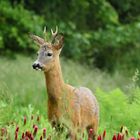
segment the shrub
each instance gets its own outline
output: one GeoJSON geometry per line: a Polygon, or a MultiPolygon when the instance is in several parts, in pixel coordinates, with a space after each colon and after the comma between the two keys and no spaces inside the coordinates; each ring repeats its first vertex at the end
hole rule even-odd
{"type": "Polygon", "coordinates": [[[19,4],[20,5],[11,6],[9,2],[5,1],[1,1],[0,4],[0,20],[1,24],[0,29],[2,32],[0,32],[0,44],[1,48],[0,49],[5,51],[6,50],[16,51],[23,50],[30,50],[31,46],[30,40],[28,36],[28,33],[31,32],[39,34],[42,32],[42,29],[45,22],[43,18],[36,15],[31,11],[24,9],[23,5],[19,4]]]}

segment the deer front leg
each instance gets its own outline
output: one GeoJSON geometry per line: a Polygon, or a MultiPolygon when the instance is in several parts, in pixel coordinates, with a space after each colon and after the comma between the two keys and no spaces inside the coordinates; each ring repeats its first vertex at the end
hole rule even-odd
{"type": "Polygon", "coordinates": [[[63,125],[60,123],[58,122],[60,121],[52,121],[51,124],[54,129],[55,127],[55,129],[58,133],[62,133],[64,129],[63,125]]]}

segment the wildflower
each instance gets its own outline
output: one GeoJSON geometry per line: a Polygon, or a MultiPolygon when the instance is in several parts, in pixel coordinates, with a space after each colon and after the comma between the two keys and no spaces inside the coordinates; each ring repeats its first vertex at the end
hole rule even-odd
{"type": "Polygon", "coordinates": [[[40,117],[38,115],[37,119],[38,123],[40,121],[40,117]]]}
{"type": "Polygon", "coordinates": [[[101,136],[100,134],[97,138],[97,140],[102,140],[101,137],[101,136]]]}
{"type": "Polygon", "coordinates": [[[15,132],[15,140],[19,139],[18,138],[18,132],[15,132]]]}
{"type": "Polygon", "coordinates": [[[122,138],[120,133],[118,133],[117,138],[117,140],[121,140],[122,138]]]}
{"type": "Polygon", "coordinates": [[[36,125],[35,124],[34,129],[33,135],[36,136],[38,130],[38,126],[36,125]]]}
{"type": "Polygon", "coordinates": [[[42,140],[43,139],[41,135],[40,140],[42,140]]]}
{"type": "Polygon", "coordinates": [[[104,130],[103,135],[103,140],[105,139],[106,134],[106,130],[104,130]]]}
{"type": "Polygon", "coordinates": [[[1,128],[1,136],[3,136],[4,135],[6,131],[5,128],[1,128]]]}
{"type": "Polygon", "coordinates": [[[89,134],[93,134],[93,129],[90,129],[89,132],[89,134]]]}
{"type": "Polygon", "coordinates": [[[31,132],[30,131],[26,131],[25,134],[26,137],[31,138],[31,132]]]}
{"type": "Polygon", "coordinates": [[[35,124],[33,124],[33,129],[35,126],[35,124]]]}
{"type": "Polygon", "coordinates": [[[27,121],[26,117],[24,115],[24,125],[26,125],[26,121],[27,121]]]}
{"type": "Polygon", "coordinates": [[[17,125],[16,130],[17,133],[19,131],[19,127],[17,125]]]}
{"type": "Polygon", "coordinates": [[[91,140],[93,133],[93,129],[90,129],[89,132],[88,136],[88,140],[91,140]]]}
{"type": "Polygon", "coordinates": [[[112,139],[113,140],[117,140],[116,134],[115,133],[112,139]]]}
{"type": "Polygon", "coordinates": [[[125,133],[127,137],[128,135],[128,130],[125,130],[125,133]]]}
{"type": "Polygon", "coordinates": [[[132,137],[128,140],[136,140],[134,139],[136,138],[132,137]]]}
{"type": "Polygon", "coordinates": [[[25,137],[25,140],[29,140],[28,137],[25,137]]]}
{"type": "Polygon", "coordinates": [[[25,135],[23,131],[22,135],[22,139],[24,139],[25,135]]]}
{"type": "Polygon", "coordinates": [[[32,134],[31,135],[30,140],[34,140],[34,138],[32,134]]]}
{"type": "Polygon", "coordinates": [[[46,138],[46,128],[44,128],[43,131],[43,138],[46,138]]]}

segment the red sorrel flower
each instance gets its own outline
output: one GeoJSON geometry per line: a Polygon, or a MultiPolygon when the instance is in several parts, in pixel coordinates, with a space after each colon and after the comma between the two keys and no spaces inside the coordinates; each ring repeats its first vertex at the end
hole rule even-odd
{"type": "Polygon", "coordinates": [[[25,137],[25,140],[29,140],[28,137],[25,137]]]}
{"type": "Polygon", "coordinates": [[[106,134],[106,130],[104,130],[103,135],[103,140],[105,139],[106,134]]]}
{"type": "Polygon", "coordinates": [[[1,128],[1,136],[2,136],[6,133],[6,129],[5,128],[1,128]]]}
{"type": "Polygon", "coordinates": [[[22,139],[24,139],[25,135],[23,131],[22,135],[22,139]]]}
{"type": "Polygon", "coordinates": [[[26,131],[25,134],[25,136],[29,138],[31,140],[32,136],[33,137],[30,131],[26,131]]]}
{"type": "Polygon", "coordinates": [[[46,138],[46,128],[44,128],[43,131],[43,138],[46,138]]]}
{"type": "Polygon", "coordinates": [[[15,140],[19,139],[18,138],[18,132],[15,132],[15,140]]]}
{"type": "Polygon", "coordinates": [[[97,138],[97,140],[102,140],[101,137],[101,136],[100,134],[97,138]]]}
{"type": "Polygon", "coordinates": [[[94,129],[90,129],[89,132],[88,136],[88,140],[92,140],[93,130],[94,129]]]}
{"type": "Polygon", "coordinates": [[[35,126],[35,124],[33,124],[33,129],[35,126]]]}
{"type": "Polygon", "coordinates": [[[30,140],[34,140],[34,138],[32,134],[31,135],[30,140]]]}
{"type": "Polygon", "coordinates": [[[36,134],[38,130],[38,126],[36,125],[35,124],[34,129],[33,135],[36,136],[36,134]]]}
{"type": "Polygon", "coordinates": [[[140,135],[140,130],[138,133],[139,137],[140,135]]]}
{"type": "Polygon", "coordinates": [[[43,140],[42,136],[41,135],[40,140],[43,140]]]}
{"type": "Polygon", "coordinates": [[[127,137],[128,135],[128,130],[125,130],[125,133],[127,137]]]}
{"type": "Polygon", "coordinates": [[[93,134],[93,129],[90,129],[89,132],[89,134],[93,134]]]}
{"type": "Polygon", "coordinates": [[[136,138],[132,137],[128,140],[136,140],[134,139],[136,138]]]}
{"type": "Polygon", "coordinates": [[[38,123],[40,121],[40,117],[38,115],[37,119],[38,123]]]}
{"type": "Polygon", "coordinates": [[[26,125],[26,121],[27,121],[26,117],[24,115],[24,125],[26,125]]]}
{"type": "Polygon", "coordinates": [[[112,139],[113,140],[117,140],[117,137],[115,133],[112,139]]]}
{"type": "Polygon", "coordinates": [[[118,140],[122,140],[121,134],[119,133],[118,132],[117,139],[118,140]]]}
{"type": "Polygon", "coordinates": [[[17,133],[19,131],[19,127],[17,125],[16,130],[17,133]]]}

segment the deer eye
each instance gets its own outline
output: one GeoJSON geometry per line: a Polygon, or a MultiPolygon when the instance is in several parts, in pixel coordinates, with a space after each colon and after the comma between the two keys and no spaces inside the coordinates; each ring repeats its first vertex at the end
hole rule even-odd
{"type": "Polygon", "coordinates": [[[52,56],[52,53],[48,52],[47,54],[46,52],[46,56],[50,56],[48,57],[52,56]]]}
{"type": "Polygon", "coordinates": [[[51,56],[52,56],[52,53],[49,53],[46,55],[51,56]]]}

